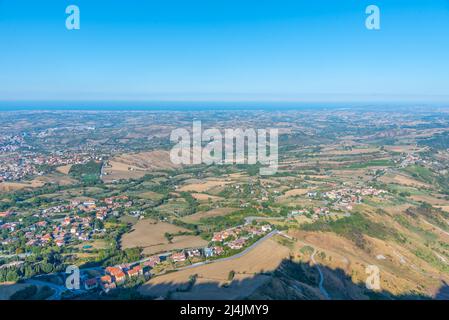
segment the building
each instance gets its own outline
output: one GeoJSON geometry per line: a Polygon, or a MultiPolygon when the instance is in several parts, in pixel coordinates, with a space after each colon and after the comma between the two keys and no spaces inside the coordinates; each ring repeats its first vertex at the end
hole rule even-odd
{"type": "Polygon", "coordinates": [[[237,250],[242,249],[246,242],[246,240],[242,238],[239,238],[239,239],[232,241],[227,244],[231,249],[237,250]]]}
{"type": "Polygon", "coordinates": [[[219,246],[216,246],[212,249],[214,249],[214,253],[217,255],[220,255],[224,253],[224,249],[223,248],[219,246]]]}
{"type": "Polygon", "coordinates": [[[137,266],[127,271],[127,273],[128,277],[133,278],[131,277],[136,277],[143,274],[143,269],[139,266],[137,266]]]}
{"type": "Polygon", "coordinates": [[[137,277],[139,274],[139,272],[133,268],[133,269],[128,270],[127,273],[128,277],[130,278],[137,277]]]}
{"type": "Polygon", "coordinates": [[[161,262],[161,260],[159,256],[153,256],[148,259],[148,260],[144,262],[144,266],[147,266],[152,268],[161,262]]]}
{"type": "Polygon", "coordinates": [[[122,271],[119,272],[114,274],[114,278],[116,283],[122,283],[126,281],[126,276],[124,272],[122,271]]]}
{"type": "Polygon", "coordinates": [[[109,284],[113,283],[112,277],[109,275],[105,275],[106,276],[102,276],[100,279],[101,283],[104,284],[109,284]]]}
{"type": "Polygon", "coordinates": [[[187,255],[190,257],[199,257],[201,256],[201,252],[197,249],[192,249],[187,251],[187,255]]]}
{"type": "Polygon", "coordinates": [[[271,231],[272,229],[270,225],[263,225],[262,227],[262,231],[265,232],[271,231]]]}
{"type": "Polygon", "coordinates": [[[204,254],[206,258],[209,257],[215,256],[214,255],[214,249],[212,248],[206,247],[204,250],[204,254]]]}
{"type": "Polygon", "coordinates": [[[107,267],[105,272],[114,277],[115,282],[120,283],[124,282],[126,280],[126,276],[124,272],[119,268],[115,267],[107,267]]]}
{"type": "Polygon", "coordinates": [[[184,252],[179,252],[181,253],[176,253],[172,254],[171,259],[175,262],[184,262],[186,260],[186,256],[184,252]]]}
{"type": "Polygon", "coordinates": [[[86,290],[92,290],[98,287],[98,282],[96,278],[93,278],[85,280],[84,285],[86,290]]]}

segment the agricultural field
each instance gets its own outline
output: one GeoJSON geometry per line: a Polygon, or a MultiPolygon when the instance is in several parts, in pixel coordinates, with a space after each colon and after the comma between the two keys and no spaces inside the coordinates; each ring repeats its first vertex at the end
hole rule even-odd
{"type": "MultiPolygon", "coordinates": [[[[448,114],[436,110],[432,118],[427,114],[373,110],[369,111],[334,111],[280,111],[280,118],[267,111],[217,113],[200,111],[194,116],[204,119],[204,127],[275,127],[279,129],[279,169],[271,176],[261,176],[261,164],[218,164],[174,165],[170,160],[170,131],[175,128],[189,128],[192,119],[182,112],[163,114],[148,112],[136,114],[57,113],[36,115],[36,121],[15,119],[30,135],[27,141],[17,138],[20,144],[31,143],[41,153],[23,153],[20,163],[27,164],[7,174],[0,184],[0,282],[6,285],[0,292],[5,299],[14,295],[13,288],[25,289],[21,294],[38,296],[49,293],[21,286],[40,276],[48,280],[70,265],[81,266],[89,277],[103,277],[108,267],[149,266],[146,274],[109,292],[100,288],[78,298],[98,298],[131,295],[148,298],[183,299],[327,299],[433,299],[446,298],[445,284],[449,283],[449,152],[445,147],[443,134],[449,126],[448,114]],[[367,265],[380,268],[382,291],[367,290],[364,285],[367,265]],[[46,123],[77,123],[82,119],[87,127],[42,131],[46,123]],[[405,128],[396,130],[398,122],[405,128]],[[67,150],[64,155],[54,150],[67,150]],[[379,116],[386,122],[378,123],[379,116]]],[[[16,152],[0,160],[5,172],[15,165],[8,160],[19,156],[16,152]]],[[[0,126],[0,137],[6,133],[0,126]]]]}
{"type": "Polygon", "coordinates": [[[258,287],[265,283],[269,278],[268,276],[260,275],[260,271],[268,272],[275,270],[280,264],[282,260],[288,257],[289,249],[272,240],[267,240],[255,249],[242,257],[214,263],[156,277],[145,284],[139,290],[141,294],[158,297],[160,296],[164,297],[171,293],[171,297],[177,299],[236,299],[249,295],[258,287]],[[197,275],[195,285],[189,292],[176,293],[177,289],[185,287],[189,280],[193,275],[197,275]],[[231,280],[229,275],[230,271],[234,271],[234,275],[231,280]],[[266,252],[273,253],[267,256],[266,252]]]}
{"type": "Polygon", "coordinates": [[[143,252],[150,255],[156,253],[169,251],[177,248],[180,249],[207,245],[207,242],[198,237],[186,234],[189,230],[167,223],[157,221],[150,219],[146,219],[138,222],[133,227],[132,231],[124,235],[121,241],[122,247],[125,249],[138,247],[143,248],[143,252]],[[168,239],[166,234],[170,234],[174,235],[173,239],[168,239]]]}

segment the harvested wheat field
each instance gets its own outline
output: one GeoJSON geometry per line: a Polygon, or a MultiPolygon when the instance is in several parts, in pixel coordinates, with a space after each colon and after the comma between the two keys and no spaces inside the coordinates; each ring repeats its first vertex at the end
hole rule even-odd
{"type": "Polygon", "coordinates": [[[380,180],[381,181],[388,184],[390,183],[394,183],[406,186],[413,186],[418,187],[431,188],[431,186],[425,183],[416,180],[406,176],[400,174],[396,174],[394,175],[386,175],[381,177],[380,180]]]}
{"type": "Polygon", "coordinates": [[[34,180],[30,182],[26,182],[21,183],[17,182],[4,182],[0,183],[0,191],[3,192],[11,192],[24,189],[27,188],[37,188],[42,187],[45,183],[41,181],[34,180]]]}
{"type": "Polygon", "coordinates": [[[390,292],[394,294],[401,294],[408,293],[414,290],[432,295],[440,285],[439,272],[431,266],[423,263],[411,252],[394,243],[381,240],[366,236],[366,239],[371,249],[369,253],[357,247],[350,241],[344,238],[331,233],[295,231],[292,231],[288,234],[297,239],[295,246],[302,246],[306,245],[311,246],[318,251],[325,252],[326,258],[322,259],[317,255],[317,262],[332,269],[339,268],[345,271],[346,274],[351,276],[353,282],[356,283],[364,282],[366,278],[365,269],[367,265],[377,265],[382,271],[382,289],[390,292]],[[384,259],[377,259],[379,255],[384,257],[384,259]],[[434,275],[429,279],[428,274],[434,275]],[[420,283],[424,288],[419,288],[420,283]]]}
{"type": "Polygon", "coordinates": [[[45,184],[55,184],[59,185],[64,186],[70,185],[76,183],[76,180],[66,175],[58,174],[48,174],[50,175],[46,175],[38,177],[32,181],[32,185],[33,183],[35,184],[39,187],[45,184]]]}
{"type": "Polygon", "coordinates": [[[412,195],[410,198],[415,201],[424,202],[426,202],[432,205],[437,206],[445,206],[449,205],[448,201],[443,199],[440,199],[436,197],[429,195],[412,195]]]}
{"type": "Polygon", "coordinates": [[[385,146],[385,150],[394,152],[403,153],[408,153],[419,152],[423,150],[423,148],[418,148],[414,145],[398,145],[396,146],[385,146]]]}
{"type": "Polygon", "coordinates": [[[238,210],[239,209],[233,208],[218,208],[203,212],[199,212],[184,218],[183,217],[183,221],[190,223],[194,223],[199,221],[203,218],[208,218],[227,215],[238,210]]]}
{"type": "Polygon", "coordinates": [[[185,232],[189,230],[181,228],[171,224],[163,222],[158,222],[154,220],[150,219],[144,219],[146,220],[141,220],[135,225],[130,233],[125,234],[122,238],[122,248],[145,247],[155,245],[168,242],[164,235],[166,233],[172,233],[185,232]]]}
{"type": "Polygon", "coordinates": [[[351,150],[347,150],[331,148],[325,148],[322,150],[323,154],[328,155],[353,155],[364,154],[375,153],[379,151],[379,149],[377,148],[372,147],[369,147],[365,148],[354,148],[351,150]]]}
{"type": "Polygon", "coordinates": [[[210,195],[202,193],[192,193],[191,196],[197,200],[200,201],[209,201],[207,200],[216,201],[223,200],[224,198],[217,196],[210,195]]]}
{"type": "Polygon", "coordinates": [[[178,189],[180,192],[187,191],[199,193],[205,192],[215,187],[219,186],[223,186],[234,183],[231,181],[220,179],[222,180],[211,180],[204,182],[193,183],[185,185],[178,189]]]}
{"type": "Polygon", "coordinates": [[[281,245],[272,239],[268,239],[258,246],[243,256],[237,258],[204,265],[156,277],[149,281],[139,289],[139,292],[144,295],[160,297],[166,296],[169,292],[174,291],[178,288],[183,288],[189,281],[189,277],[196,274],[197,278],[196,284],[189,292],[175,293],[176,297],[171,297],[178,299],[234,299],[247,296],[265,282],[271,277],[258,275],[261,271],[271,271],[276,269],[280,265],[281,261],[289,256],[289,249],[281,245]],[[234,279],[227,289],[219,286],[229,283],[228,277],[230,271],[235,271],[234,279]]]}
{"type": "Polygon", "coordinates": [[[209,243],[198,236],[188,235],[181,235],[179,236],[174,236],[170,243],[167,241],[166,243],[162,244],[145,247],[142,252],[146,255],[152,255],[158,253],[181,249],[194,248],[204,247],[209,243]]]}
{"type": "Polygon", "coordinates": [[[449,205],[445,205],[447,206],[435,206],[437,207],[444,211],[449,212],[449,205]]]}
{"type": "Polygon", "coordinates": [[[72,166],[73,165],[64,165],[66,166],[61,166],[57,168],[56,167],[56,171],[63,174],[68,175],[70,170],[72,166]]]}
{"type": "Polygon", "coordinates": [[[106,182],[110,182],[115,180],[126,179],[139,178],[150,172],[160,170],[177,168],[178,166],[173,164],[170,159],[170,155],[168,151],[159,150],[155,151],[125,154],[113,157],[104,168],[102,179],[106,182]]]}
{"type": "Polygon", "coordinates": [[[207,242],[197,236],[185,235],[175,236],[170,243],[165,236],[165,233],[175,234],[182,232],[189,232],[189,230],[164,222],[157,222],[151,219],[144,219],[146,220],[141,220],[134,226],[132,231],[124,235],[121,240],[122,248],[127,249],[125,248],[142,247],[144,254],[152,254],[160,252],[173,250],[207,245],[207,242]]]}
{"type": "Polygon", "coordinates": [[[293,190],[289,190],[283,195],[286,197],[291,197],[303,195],[308,193],[309,189],[291,189],[293,190]]]}

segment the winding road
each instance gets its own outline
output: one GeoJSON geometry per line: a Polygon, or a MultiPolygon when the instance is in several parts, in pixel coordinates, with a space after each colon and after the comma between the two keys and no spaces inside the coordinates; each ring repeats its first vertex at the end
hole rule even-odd
{"type": "Polygon", "coordinates": [[[278,230],[274,230],[269,233],[238,254],[232,256],[219,259],[200,262],[184,267],[178,268],[176,269],[177,271],[189,269],[203,265],[225,261],[233,260],[241,257],[245,255],[252,250],[258,246],[263,242],[268,239],[279,233],[279,231],[278,230]]]}
{"type": "Polygon", "coordinates": [[[327,291],[326,290],[323,285],[324,283],[324,276],[319,266],[315,260],[315,255],[317,251],[315,248],[314,251],[311,257],[311,259],[313,263],[316,267],[320,275],[319,288],[320,292],[326,297],[326,299],[330,300],[331,298],[327,291]]]}
{"type": "Polygon", "coordinates": [[[51,288],[54,292],[51,296],[46,299],[47,300],[60,300],[61,298],[62,293],[68,289],[65,286],[59,285],[54,284],[54,283],[32,279],[29,279],[24,282],[26,283],[37,286],[46,286],[51,288]]]}
{"type": "MultiPolygon", "coordinates": [[[[210,261],[206,261],[197,263],[184,267],[175,269],[178,271],[189,269],[197,267],[202,265],[214,263],[236,259],[243,256],[261,244],[261,243],[279,233],[279,230],[274,230],[269,233],[241,252],[237,254],[232,256],[214,260],[210,261]]],[[[67,291],[67,288],[63,285],[59,285],[49,282],[35,279],[40,277],[38,275],[36,278],[30,279],[25,280],[25,282],[33,285],[40,286],[47,286],[53,289],[54,293],[49,297],[45,300],[60,300],[63,292],[67,291]]],[[[89,268],[81,269],[81,271],[85,271],[92,270],[101,269],[101,267],[93,267],[89,268]]],[[[148,257],[144,259],[137,261],[141,263],[149,259],[148,257]]],[[[83,290],[79,290],[79,294],[85,291],[83,290]]],[[[58,273],[53,274],[65,274],[62,272],[58,273]]]]}

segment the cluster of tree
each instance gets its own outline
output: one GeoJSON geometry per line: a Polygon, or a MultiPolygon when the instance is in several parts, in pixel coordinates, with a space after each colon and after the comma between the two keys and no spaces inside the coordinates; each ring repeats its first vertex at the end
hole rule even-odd
{"type": "Polygon", "coordinates": [[[400,235],[393,229],[379,223],[373,222],[361,214],[359,213],[355,213],[348,217],[347,217],[333,221],[326,222],[321,220],[316,221],[312,223],[302,225],[301,229],[308,231],[316,231],[333,232],[346,238],[354,242],[359,247],[366,250],[366,241],[363,235],[366,235],[383,240],[387,238],[392,237],[396,239],[400,239],[400,235]]]}
{"type": "Polygon", "coordinates": [[[65,264],[62,255],[59,253],[54,251],[46,252],[44,249],[44,252],[40,254],[35,254],[30,256],[26,258],[25,262],[19,266],[15,266],[7,268],[0,269],[0,282],[15,282],[22,279],[27,279],[39,274],[46,274],[56,272],[60,272],[65,270],[65,264]]]}
{"type": "Polygon", "coordinates": [[[98,184],[101,182],[100,178],[101,174],[101,170],[103,163],[101,162],[97,162],[92,160],[84,164],[77,164],[73,165],[70,169],[69,174],[73,177],[88,185],[93,184],[98,184]]]}
{"type": "Polygon", "coordinates": [[[185,199],[188,204],[188,207],[186,211],[185,212],[186,215],[190,215],[195,213],[197,211],[198,205],[199,205],[197,200],[194,198],[193,198],[191,194],[187,192],[181,192],[180,194],[183,199],[185,199]]]}
{"type": "Polygon", "coordinates": [[[53,294],[54,290],[47,286],[44,286],[39,289],[36,286],[32,285],[24,288],[14,293],[10,298],[10,300],[44,300],[53,294]]]}

